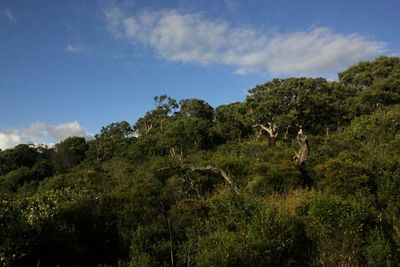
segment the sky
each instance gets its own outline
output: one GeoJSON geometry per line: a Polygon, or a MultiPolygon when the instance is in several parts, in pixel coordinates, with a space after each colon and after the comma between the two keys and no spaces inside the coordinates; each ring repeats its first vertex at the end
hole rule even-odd
{"type": "Polygon", "coordinates": [[[21,143],[47,144],[51,145],[71,136],[84,136],[88,138],[100,132],[101,127],[117,121],[127,121],[132,124],[154,106],[153,96],[166,94],[176,99],[200,98],[214,107],[221,105],[244,100],[249,89],[275,78],[296,77],[323,77],[333,80],[337,79],[337,73],[360,61],[371,60],[381,55],[400,56],[400,1],[396,0],[242,0],[113,0],[70,0],[61,1],[47,0],[0,0],[0,149],[7,149],[21,143]]]}

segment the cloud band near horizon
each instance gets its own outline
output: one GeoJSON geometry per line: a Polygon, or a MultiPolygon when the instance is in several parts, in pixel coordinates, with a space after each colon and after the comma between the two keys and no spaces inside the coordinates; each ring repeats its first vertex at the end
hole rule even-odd
{"type": "Polygon", "coordinates": [[[341,34],[325,27],[318,27],[303,31],[270,34],[261,32],[251,27],[235,26],[223,20],[210,20],[197,13],[184,14],[174,10],[164,10],[152,12],[142,11],[134,15],[125,14],[118,8],[114,7],[105,11],[105,18],[108,29],[115,38],[125,39],[132,43],[146,46],[155,51],[157,55],[166,60],[206,65],[211,64],[220,64],[234,66],[236,74],[243,74],[254,71],[260,71],[278,75],[291,75],[330,76],[359,61],[371,59],[385,52],[387,45],[383,42],[375,41],[356,33],[348,34],[341,34]]]}
{"type": "Polygon", "coordinates": [[[74,136],[84,137],[90,139],[91,137],[80,124],[76,121],[62,124],[54,125],[48,125],[44,123],[40,122],[36,122],[25,128],[18,129],[0,130],[0,148],[1,150],[12,148],[19,144],[36,144],[34,145],[42,144],[51,146],[69,137],[74,136]]]}

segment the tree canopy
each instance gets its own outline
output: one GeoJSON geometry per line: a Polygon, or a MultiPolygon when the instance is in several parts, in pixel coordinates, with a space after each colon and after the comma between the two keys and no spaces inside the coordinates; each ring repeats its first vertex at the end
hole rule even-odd
{"type": "Polygon", "coordinates": [[[178,100],[164,94],[154,98],[155,107],[132,124],[126,121],[112,123],[104,127],[94,138],[70,137],[50,147],[24,144],[0,152],[0,266],[397,266],[400,261],[400,80],[400,57],[380,57],[372,61],[357,64],[340,73],[337,82],[321,78],[296,78],[274,79],[251,89],[244,101],[213,107],[204,100],[191,98],[178,100]]]}

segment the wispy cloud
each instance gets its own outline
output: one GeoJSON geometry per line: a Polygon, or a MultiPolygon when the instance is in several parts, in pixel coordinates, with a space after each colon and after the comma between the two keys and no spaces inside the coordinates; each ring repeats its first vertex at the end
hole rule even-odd
{"type": "Polygon", "coordinates": [[[32,124],[26,128],[16,129],[0,130],[0,149],[6,149],[11,148],[19,144],[44,144],[51,145],[58,142],[63,140],[68,137],[73,136],[77,136],[89,138],[91,137],[85,130],[78,122],[74,121],[63,124],[53,125],[49,125],[41,122],[37,122],[32,124]]]}
{"type": "Polygon", "coordinates": [[[85,47],[81,45],[73,45],[69,44],[65,47],[65,51],[67,52],[74,53],[83,52],[85,49],[85,47]]]}
{"type": "Polygon", "coordinates": [[[385,51],[386,43],[375,41],[359,34],[341,34],[325,27],[319,27],[297,32],[268,34],[251,27],[245,27],[235,26],[226,21],[208,19],[197,13],[184,14],[174,10],[165,10],[153,12],[142,11],[134,15],[128,15],[118,8],[111,8],[104,13],[108,29],[115,38],[123,38],[133,43],[140,44],[155,50],[158,55],[167,60],[203,64],[223,64],[235,67],[235,73],[242,74],[254,71],[260,71],[278,74],[325,76],[333,75],[344,68],[361,60],[369,59],[378,55],[385,51]]]}
{"type": "Polygon", "coordinates": [[[4,10],[3,8],[3,15],[9,19],[9,20],[13,22],[17,22],[17,20],[15,16],[13,14],[10,9],[5,8],[4,10]]]}

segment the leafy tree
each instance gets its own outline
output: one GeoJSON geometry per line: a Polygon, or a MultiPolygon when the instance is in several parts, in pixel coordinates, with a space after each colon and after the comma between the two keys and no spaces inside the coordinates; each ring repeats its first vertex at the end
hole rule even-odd
{"type": "Polygon", "coordinates": [[[390,57],[382,56],[370,62],[361,62],[355,65],[350,67],[346,70],[338,74],[341,83],[345,84],[347,86],[354,87],[359,90],[363,90],[371,86],[376,83],[386,79],[395,78],[399,78],[400,72],[400,58],[396,57],[390,57]]]}
{"type": "MultiPolygon", "coordinates": [[[[400,147],[399,58],[382,57],[373,61],[360,63],[339,74],[340,82],[333,82],[320,78],[297,78],[275,79],[252,89],[245,101],[220,106],[215,109],[201,99],[185,99],[179,102],[165,95],[155,98],[155,107],[138,120],[133,128],[126,122],[116,122],[102,128],[100,133],[91,142],[79,137],[71,137],[50,148],[44,146],[22,145],[0,152],[0,266],[311,266],[397,266],[400,261],[400,147]],[[298,149],[295,137],[301,125],[310,146],[306,163],[300,166],[293,160],[293,152],[298,149]],[[271,135],[269,141],[251,136],[253,129],[263,129],[271,135]],[[287,139],[271,149],[277,135],[287,139]]],[[[300,132],[299,141],[305,141],[300,132]]]]}
{"type": "Polygon", "coordinates": [[[174,148],[178,152],[182,151],[187,152],[191,150],[197,150],[206,148],[210,146],[209,137],[210,122],[199,118],[193,117],[188,118],[179,118],[173,121],[169,126],[162,138],[167,142],[165,145],[166,148],[174,148]]]}
{"type": "Polygon", "coordinates": [[[250,111],[250,115],[255,124],[262,124],[266,125],[268,123],[276,125],[281,134],[287,135],[297,133],[298,127],[302,127],[307,133],[323,133],[329,129],[335,130],[340,123],[343,111],[338,109],[339,105],[334,102],[339,102],[343,99],[338,99],[333,97],[334,90],[342,90],[336,86],[334,82],[329,82],[325,79],[321,78],[316,79],[308,78],[290,78],[286,79],[275,79],[262,85],[259,85],[249,91],[249,95],[245,101],[250,111]]]}
{"type": "Polygon", "coordinates": [[[371,62],[361,62],[347,69],[346,71],[339,73],[339,78],[341,83],[355,91],[355,97],[348,99],[349,112],[352,117],[358,116],[364,114],[368,114],[384,106],[400,103],[400,58],[394,57],[386,57],[382,56],[371,62]]]}
{"type": "Polygon", "coordinates": [[[154,97],[155,105],[155,109],[152,110],[146,113],[144,117],[139,119],[135,124],[134,129],[137,135],[141,136],[145,136],[153,132],[158,132],[159,130],[163,130],[168,117],[173,111],[177,109],[179,105],[175,99],[171,98],[166,95],[162,95],[154,97]]]}
{"type": "Polygon", "coordinates": [[[13,148],[5,150],[0,152],[0,175],[5,174],[12,170],[22,167],[32,167],[35,163],[41,156],[37,149],[30,145],[24,144],[20,144],[13,148]]]}
{"type": "Polygon", "coordinates": [[[207,121],[211,121],[213,117],[213,109],[209,104],[202,100],[196,99],[186,99],[181,101],[180,102],[180,109],[179,113],[181,116],[188,117],[193,117],[203,119],[207,121]]]}
{"type": "Polygon", "coordinates": [[[94,158],[100,160],[110,159],[112,157],[118,155],[122,155],[126,152],[127,148],[135,139],[132,128],[127,121],[121,121],[123,122],[112,123],[102,128],[100,134],[95,135],[95,140],[89,143],[89,155],[94,158]]]}
{"type": "Polygon", "coordinates": [[[248,137],[251,131],[251,126],[246,116],[247,112],[246,107],[243,103],[238,102],[234,103],[217,107],[214,113],[215,120],[212,132],[214,136],[214,141],[218,144],[224,143],[228,141],[239,141],[243,138],[248,137]]]}
{"type": "Polygon", "coordinates": [[[88,145],[84,137],[68,137],[68,138],[55,145],[53,157],[54,166],[56,166],[56,170],[63,171],[72,167],[76,165],[82,161],[86,158],[86,152],[88,149],[88,145]]]}

